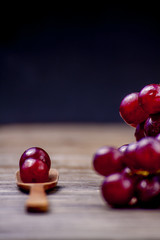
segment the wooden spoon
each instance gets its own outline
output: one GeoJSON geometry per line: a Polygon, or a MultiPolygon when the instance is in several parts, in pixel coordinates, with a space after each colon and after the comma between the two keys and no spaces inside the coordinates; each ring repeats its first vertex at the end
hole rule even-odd
{"type": "Polygon", "coordinates": [[[58,171],[55,169],[50,169],[49,174],[49,178],[48,182],[40,183],[26,183],[22,182],[19,171],[16,172],[16,176],[17,186],[22,189],[26,191],[29,191],[29,197],[26,202],[26,207],[28,211],[35,212],[44,212],[48,211],[49,204],[48,203],[45,191],[54,188],[57,184],[59,176],[58,171]]]}

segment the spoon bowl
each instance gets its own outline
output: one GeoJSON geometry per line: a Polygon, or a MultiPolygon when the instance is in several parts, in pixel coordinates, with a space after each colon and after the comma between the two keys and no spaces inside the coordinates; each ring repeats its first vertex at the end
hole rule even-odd
{"type": "Polygon", "coordinates": [[[26,202],[26,208],[28,211],[35,212],[43,212],[48,211],[48,208],[49,206],[45,191],[46,191],[53,188],[57,185],[59,177],[59,174],[57,170],[55,169],[50,169],[49,174],[49,179],[47,182],[41,183],[24,183],[21,179],[20,175],[20,171],[17,171],[16,174],[16,180],[17,186],[21,189],[26,190],[24,191],[29,191],[29,197],[26,202]]]}

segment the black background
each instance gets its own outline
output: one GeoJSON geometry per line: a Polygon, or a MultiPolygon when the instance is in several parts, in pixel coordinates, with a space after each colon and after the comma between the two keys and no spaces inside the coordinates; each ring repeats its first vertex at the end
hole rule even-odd
{"type": "Polygon", "coordinates": [[[118,112],[120,103],[123,97],[131,92],[138,91],[144,86],[150,83],[159,83],[160,75],[160,45],[159,10],[158,5],[154,4],[136,4],[132,1],[129,6],[125,3],[113,4],[90,3],[85,2],[67,3],[62,1],[55,5],[53,0],[53,6],[46,3],[36,4],[27,1],[22,4],[8,3],[0,8],[0,123],[51,122],[117,122],[122,121],[118,112]]]}

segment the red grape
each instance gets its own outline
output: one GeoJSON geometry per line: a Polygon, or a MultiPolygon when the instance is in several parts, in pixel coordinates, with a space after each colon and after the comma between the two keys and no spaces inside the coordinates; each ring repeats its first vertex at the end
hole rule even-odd
{"type": "Polygon", "coordinates": [[[110,205],[114,207],[126,206],[130,201],[133,196],[134,192],[134,185],[132,179],[126,176],[119,173],[114,173],[116,174],[112,174],[105,178],[105,179],[102,185],[101,191],[104,198],[108,203],[110,205]]]}
{"type": "Polygon", "coordinates": [[[138,96],[139,94],[137,91],[126,96],[122,101],[120,105],[120,107],[119,111],[121,116],[124,120],[125,122],[134,127],[138,126],[136,125],[138,124],[145,121],[147,119],[148,115],[148,113],[147,115],[139,104],[138,100],[138,96]]]}
{"type": "Polygon", "coordinates": [[[51,162],[50,158],[46,151],[41,148],[37,147],[32,147],[28,149],[22,154],[22,155],[19,162],[20,169],[22,165],[26,159],[31,158],[38,159],[42,161],[47,164],[47,165],[50,170],[51,162]]]}
{"type": "Polygon", "coordinates": [[[147,206],[157,207],[158,204],[159,206],[160,195],[159,197],[160,191],[160,182],[158,177],[156,176],[153,177],[144,179],[143,179],[138,183],[136,188],[137,196],[138,199],[140,204],[145,207],[145,206],[149,205],[147,206]]]}
{"type": "Polygon", "coordinates": [[[136,167],[143,170],[149,171],[150,173],[155,172],[160,169],[160,142],[154,138],[152,137],[145,137],[139,141],[136,150],[136,162],[137,166],[136,167]]]}
{"type": "Polygon", "coordinates": [[[151,115],[150,116],[146,121],[144,125],[144,129],[146,136],[155,136],[159,134],[160,132],[160,113],[151,115]]]}
{"type": "Polygon", "coordinates": [[[144,137],[145,137],[144,124],[144,122],[143,122],[139,124],[138,124],[135,131],[135,137],[137,141],[138,141],[144,137]]]}
{"type": "Polygon", "coordinates": [[[21,179],[24,183],[36,183],[47,182],[49,177],[49,170],[47,164],[42,161],[38,159],[29,158],[25,160],[20,169],[20,173],[21,179]]]}
{"type": "Polygon", "coordinates": [[[154,114],[160,112],[160,85],[158,84],[151,84],[146,86],[140,91],[138,99],[139,103],[146,113],[150,114],[154,114]]]}
{"type": "Polygon", "coordinates": [[[100,174],[104,176],[106,176],[112,173],[116,172],[120,172],[123,168],[123,155],[118,149],[111,147],[105,146],[99,149],[98,150],[94,156],[93,161],[93,166],[96,171],[100,174]]]}

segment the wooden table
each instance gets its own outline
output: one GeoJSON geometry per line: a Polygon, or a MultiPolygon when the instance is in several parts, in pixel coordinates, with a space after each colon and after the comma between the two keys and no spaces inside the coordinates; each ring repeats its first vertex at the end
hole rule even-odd
{"type": "Polygon", "coordinates": [[[120,124],[97,125],[55,124],[51,125],[10,125],[0,126],[0,239],[93,239],[142,239],[160,239],[160,210],[152,210],[132,209],[128,210],[112,209],[102,200],[99,190],[99,186],[103,178],[95,173],[92,168],[92,157],[94,152],[100,147],[104,145],[112,145],[117,147],[134,140],[134,130],[128,126],[120,124]],[[47,195],[50,205],[50,209],[48,213],[26,213],[24,205],[28,195],[20,191],[17,187],[15,181],[15,173],[18,168],[19,159],[24,150],[32,146],[38,146],[44,148],[49,154],[52,160],[52,167],[57,168],[60,174],[60,178],[57,188],[47,195]]]}

